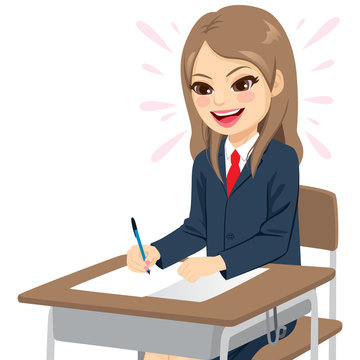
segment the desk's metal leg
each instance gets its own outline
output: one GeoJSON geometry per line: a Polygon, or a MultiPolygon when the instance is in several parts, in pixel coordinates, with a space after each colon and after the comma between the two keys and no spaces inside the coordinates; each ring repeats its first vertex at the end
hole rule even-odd
{"type": "Polygon", "coordinates": [[[232,328],[225,327],[222,333],[220,341],[220,360],[228,360],[229,342],[232,335],[232,334],[230,329],[232,328]]]}
{"type": "Polygon", "coordinates": [[[318,360],[318,304],[317,299],[316,288],[309,293],[309,299],[311,303],[311,360],[318,360]]]}
{"type": "Polygon", "coordinates": [[[231,327],[225,327],[221,335],[220,344],[220,360],[227,360],[228,358],[229,346],[230,338],[239,333],[244,327],[242,323],[239,324],[231,327]]]}
{"type": "Polygon", "coordinates": [[[145,352],[138,351],[138,360],[144,360],[145,352]]]}
{"type": "Polygon", "coordinates": [[[48,321],[48,325],[47,344],[47,360],[54,360],[54,352],[55,342],[53,332],[53,308],[51,307],[49,312],[48,321]]]}

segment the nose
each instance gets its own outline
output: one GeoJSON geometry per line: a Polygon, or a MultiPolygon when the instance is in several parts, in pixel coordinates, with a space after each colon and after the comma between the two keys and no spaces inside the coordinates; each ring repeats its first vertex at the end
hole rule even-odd
{"type": "Polygon", "coordinates": [[[218,106],[223,105],[225,101],[225,98],[223,92],[219,91],[216,91],[214,95],[214,104],[218,106]]]}

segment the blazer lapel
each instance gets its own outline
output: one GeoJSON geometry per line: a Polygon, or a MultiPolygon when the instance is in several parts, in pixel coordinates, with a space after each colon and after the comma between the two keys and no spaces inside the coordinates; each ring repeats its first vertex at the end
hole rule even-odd
{"type": "MultiPolygon", "coordinates": [[[[235,183],[233,188],[230,194],[230,196],[251,176],[251,168],[250,163],[251,165],[250,158],[251,160],[251,155],[250,155],[239,176],[236,182],[235,183]]],[[[260,164],[262,160],[260,160],[259,166],[260,164]]]]}
{"type": "Polygon", "coordinates": [[[226,138],[220,142],[218,157],[218,161],[220,173],[223,181],[223,183],[222,185],[226,196],[227,198],[227,188],[226,177],[225,158],[225,153],[224,149],[225,143],[226,138]]]}
{"type": "MultiPolygon", "coordinates": [[[[252,176],[251,173],[251,159],[252,153],[251,153],[236,182],[230,194],[230,196],[248,179],[252,176]]],[[[258,169],[263,161],[263,157],[267,150],[267,147],[264,152],[262,157],[259,162],[258,167],[258,169]]]]}
{"type": "MultiPolygon", "coordinates": [[[[218,160],[220,173],[223,180],[223,188],[226,196],[227,198],[227,184],[226,179],[225,156],[225,144],[226,138],[221,141],[219,148],[218,160]]],[[[252,176],[251,173],[251,159],[252,153],[251,153],[237,180],[230,194],[230,196],[242,185],[252,176]]],[[[261,157],[258,167],[259,168],[263,160],[261,157]]],[[[268,148],[268,147],[264,150],[263,156],[265,154],[268,148]]]]}

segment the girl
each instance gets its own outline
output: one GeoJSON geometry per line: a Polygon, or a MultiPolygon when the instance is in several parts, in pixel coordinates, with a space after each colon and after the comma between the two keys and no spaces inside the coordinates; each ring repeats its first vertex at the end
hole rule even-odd
{"type": "MultiPolygon", "coordinates": [[[[207,257],[190,257],[179,266],[178,273],[190,282],[219,271],[226,280],[268,263],[300,264],[299,228],[297,206],[299,182],[299,163],[302,157],[302,146],[297,133],[297,85],[295,63],[292,49],[284,29],[272,15],[260,8],[235,4],[204,15],[196,22],[186,41],[181,58],[181,75],[183,91],[192,129],[190,148],[193,159],[191,208],[189,216],[180,227],[163,238],[144,247],[147,259],[143,262],[138,246],[131,247],[127,255],[127,265],[132,271],[143,272],[155,264],[164,269],[207,246],[207,257]]],[[[229,352],[228,358],[232,360],[250,360],[260,348],[268,343],[265,335],[229,352]]],[[[174,356],[146,353],[145,360],[156,359],[186,359],[174,356]]],[[[297,321],[287,324],[287,336],[293,329],[297,321]]]]}

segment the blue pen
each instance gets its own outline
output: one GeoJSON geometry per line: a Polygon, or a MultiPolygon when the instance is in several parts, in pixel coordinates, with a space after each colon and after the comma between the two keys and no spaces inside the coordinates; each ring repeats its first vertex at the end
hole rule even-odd
{"type": "MultiPolygon", "coordinates": [[[[131,218],[131,221],[134,233],[136,237],[136,238],[141,252],[144,262],[146,257],[145,255],[142,244],[140,238],[140,237],[138,233],[137,226],[134,218],[131,218]]],[[[150,270],[147,270],[147,271],[150,276],[150,270]]]]}

